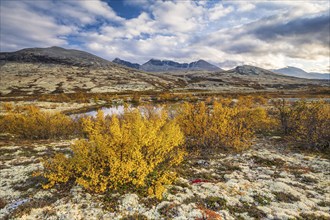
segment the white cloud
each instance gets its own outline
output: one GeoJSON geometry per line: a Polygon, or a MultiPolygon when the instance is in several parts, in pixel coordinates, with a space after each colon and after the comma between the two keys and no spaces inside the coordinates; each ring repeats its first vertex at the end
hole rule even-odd
{"type": "Polygon", "coordinates": [[[243,12],[250,11],[256,8],[255,4],[247,2],[239,2],[240,7],[238,9],[239,12],[243,12]]]}
{"type": "Polygon", "coordinates": [[[154,5],[151,6],[152,13],[160,28],[165,28],[172,33],[183,32],[195,31],[199,26],[202,21],[203,8],[195,4],[191,1],[180,1],[176,2],[164,1],[166,2],[161,1],[157,1],[154,5]]]}
{"type": "Polygon", "coordinates": [[[222,3],[220,3],[216,5],[215,6],[208,10],[208,14],[209,18],[211,21],[215,21],[223,17],[224,17],[233,11],[235,9],[232,6],[224,7],[222,3]]]}
{"type": "Polygon", "coordinates": [[[6,1],[1,3],[1,9],[1,39],[0,43],[1,51],[19,49],[23,47],[43,46],[56,45],[66,45],[67,43],[65,39],[64,40],[65,36],[75,31],[75,28],[69,26],[57,24],[55,18],[41,14],[34,13],[30,11],[26,5],[16,1],[6,1]]]}
{"type": "Polygon", "coordinates": [[[178,1],[124,0],[124,4],[140,7],[143,11],[137,18],[127,19],[121,17],[105,2],[97,0],[93,1],[30,1],[1,1],[1,50],[14,50],[26,47],[43,47],[56,45],[79,48],[91,52],[108,59],[119,57],[130,61],[142,63],[151,58],[168,59],[174,59],[184,63],[199,59],[204,59],[220,65],[225,68],[229,68],[239,64],[251,64],[266,68],[276,68],[292,64],[299,65],[307,70],[324,70],[329,68],[329,47],[324,44],[330,36],[319,30],[304,35],[299,27],[299,21],[304,22],[303,18],[316,18],[322,14],[329,15],[329,6],[327,1],[306,1],[297,3],[293,1],[253,1],[249,2],[235,1],[178,1]],[[294,33],[289,28],[294,27],[301,32],[294,33]],[[86,30],[86,26],[94,28],[86,30]],[[72,38],[75,42],[71,43],[72,38]]]}
{"type": "Polygon", "coordinates": [[[74,1],[74,3],[86,10],[86,11],[98,16],[104,17],[113,21],[120,21],[118,22],[124,21],[124,19],[116,15],[117,14],[113,11],[111,7],[109,7],[107,3],[99,0],[87,1],[82,0],[78,1],[74,1]]]}

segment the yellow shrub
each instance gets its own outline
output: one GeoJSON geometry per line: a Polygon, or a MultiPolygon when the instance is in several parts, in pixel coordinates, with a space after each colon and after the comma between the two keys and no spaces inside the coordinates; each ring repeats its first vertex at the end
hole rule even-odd
{"type": "Polygon", "coordinates": [[[167,92],[163,92],[165,93],[161,93],[158,98],[159,101],[169,101],[174,100],[175,97],[174,94],[167,92]]]}
{"type": "Polygon", "coordinates": [[[185,154],[181,148],[184,138],[180,128],[174,120],[168,120],[166,111],[156,117],[155,114],[149,118],[142,116],[138,110],[130,111],[126,109],[122,117],[113,116],[109,119],[104,117],[102,112],[100,111],[95,119],[91,118],[84,118],[83,125],[89,139],[83,139],[79,140],[72,146],[73,156],[67,159],[62,156],[54,159],[45,166],[44,176],[48,179],[49,183],[44,187],[50,187],[57,183],[61,183],[73,178],[76,183],[93,192],[103,192],[107,189],[119,189],[123,187],[133,187],[137,189],[143,189],[150,194],[155,196],[160,199],[164,190],[164,184],[168,184],[172,182],[175,176],[172,168],[177,165],[182,161],[185,154]],[[68,164],[66,168],[68,172],[64,171],[63,160],[68,164]]]}
{"type": "Polygon", "coordinates": [[[233,148],[236,150],[242,150],[248,148],[252,143],[252,138],[254,137],[254,133],[252,125],[253,125],[253,121],[248,118],[246,114],[246,109],[242,108],[232,107],[233,108],[223,106],[219,103],[215,103],[213,106],[213,114],[211,118],[211,130],[214,130],[217,137],[220,137],[220,144],[226,147],[233,148]]]}
{"type": "Polygon", "coordinates": [[[291,110],[287,102],[283,99],[279,99],[277,100],[273,100],[272,102],[274,114],[276,119],[277,119],[278,123],[281,128],[280,129],[283,133],[284,135],[288,135],[289,133],[289,119],[291,110]]]}
{"type": "Polygon", "coordinates": [[[0,120],[1,128],[2,132],[6,132],[17,135],[23,138],[34,139],[42,139],[55,138],[66,137],[71,136],[74,132],[75,128],[75,124],[73,120],[69,117],[63,114],[59,113],[53,113],[41,111],[38,107],[34,106],[17,107],[15,108],[8,105],[4,107],[7,109],[6,115],[0,120]]]}
{"type": "Polygon", "coordinates": [[[179,110],[177,118],[181,128],[185,135],[187,139],[187,145],[190,147],[201,146],[206,147],[204,146],[208,145],[207,133],[210,116],[209,110],[206,106],[204,102],[197,103],[196,105],[186,102],[185,102],[179,110]]]}
{"type": "Polygon", "coordinates": [[[253,97],[253,102],[260,105],[266,105],[268,101],[266,97],[258,95],[258,96],[253,97]]]}
{"type": "Polygon", "coordinates": [[[283,100],[274,103],[277,110],[277,115],[278,119],[281,123],[282,130],[291,140],[303,143],[306,146],[310,147],[329,148],[330,142],[330,105],[323,101],[319,101],[308,103],[305,101],[300,101],[293,103],[295,104],[290,105],[283,100]]]}
{"type": "Polygon", "coordinates": [[[265,107],[253,107],[255,108],[250,108],[245,110],[244,112],[246,120],[248,120],[251,125],[252,129],[257,133],[267,133],[271,132],[277,128],[278,124],[275,118],[270,115],[265,107]]]}
{"type": "Polygon", "coordinates": [[[139,105],[141,101],[141,95],[138,93],[133,93],[133,95],[131,99],[132,104],[137,105],[139,105]]]}
{"type": "Polygon", "coordinates": [[[330,140],[330,105],[320,101],[318,102],[307,103],[303,101],[295,103],[292,107],[289,118],[289,124],[293,139],[297,141],[306,143],[310,147],[323,147],[329,148],[330,140]]]}
{"type": "Polygon", "coordinates": [[[236,103],[240,106],[242,106],[250,108],[254,105],[254,100],[252,96],[239,96],[238,99],[238,103],[236,103]]]}
{"type": "Polygon", "coordinates": [[[251,145],[251,141],[253,137],[253,128],[252,126],[254,122],[252,117],[248,118],[246,113],[246,108],[240,107],[229,107],[229,103],[225,100],[225,105],[215,102],[212,109],[206,107],[205,103],[201,102],[194,105],[189,103],[184,103],[184,104],[178,114],[177,118],[182,130],[186,136],[188,146],[192,148],[197,147],[226,147],[238,150],[242,150],[247,148],[251,145]]]}
{"type": "Polygon", "coordinates": [[[43,164],[45,171],[42,175],[47,178],[50,181],[46,184],[42,187],[46,189],[51,187],[56,183],[65,183],[69,180],[70,176],[70,174],[72,171],[72,164],[70,163],[68,158],[63,154],[56,154],[53,159],[49,160],[45,160],[44,159],[43,164]]]}

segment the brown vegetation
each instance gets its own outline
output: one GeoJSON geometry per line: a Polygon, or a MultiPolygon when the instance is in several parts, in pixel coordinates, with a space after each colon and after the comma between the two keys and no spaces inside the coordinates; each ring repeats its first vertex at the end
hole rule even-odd
{"type": "Polygon", "coordinates": [[[289,140],[300,143],[302,145],[309,148],[328,149],[330,146],[330,105],[323,101],[317,101],[309,103],[303,100],[296,102],[292,104],[287,103],[284,99],[273,102],[275,115],[280,125],[281,131],[289,140]]]}

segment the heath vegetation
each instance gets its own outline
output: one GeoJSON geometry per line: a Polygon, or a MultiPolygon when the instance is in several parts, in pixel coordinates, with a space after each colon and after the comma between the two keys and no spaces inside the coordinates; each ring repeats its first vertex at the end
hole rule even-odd
{"type": "Polygon", "coordinates": [[[279,123],[281,132],[291,141],[298,142],[302,147],[318,149],[323,150],[329,149],[330,145],[330,105],[323,101],[316,101],[309,103],[303,100],[302,101],[298,101],[292,104],[288,104],[284,99],[280,100],[273,101],[273,108],[275,115],[276,119],[279,123]]]}
{"type": "Polygon", "coordinates": [[[142,116],[138,110],[130,111],[126,109],[124,114],[120,117],[116,116],[109,117],[105,117],[100,110],[95,118],[87,118],[83,119],[83,129],[87,135],[87,139],[79,139],[72,147],[73,157],[67,157],[63,154],[59,154],[49,161],[44,162],[45,171],[41,174],[48,179],[48,184],[44,185],[45,189],[53,186],[57,183],[65,183],[71,180],[82,186],[88,190],[99,193],[104,192],[108,189],[113,190],[117,190],[123,188],[128,188],[141,189],[150,195],[154,195],[160,199],[164,190],[164,185],[169,184],[174,180],[175,174],[172,168],[179,164],[183,159],[185,152],[181,146],[183,142],[184,138],[179,126],[175,120],[169,120],[166,112],[146,116],[142,116]]]}
{"type": "MultiPolygon", "coordinates": [[[[2,133],[9,133],[25,139],[53,139],[79,137],[72,146],[69,154],[58,154],[44,161],[44,169],[38,174],[45,178],[46,182],[42,187],[47,188],[64,183],[81,185],[88,191],[99,193],[114,190],[134,191],[161,199],[166,185],[172,183],[176,176],[175,169],[185,158],[189,152],[201,150],[213,150],[218,149],[236,151],[241,151],[249,148],[257,135],[281,134],[289,140],[296,142],[299,146],[322,150],[329,150],[330,110],[330,105],[322,101],[311,102],[301,101],[289,103],[282,99],[268,103],[263,97],[239,97],[235,100],[224,98],[209,97],[203,102],[185,102],[179,105],[175,113],[170,115],[164,107],[160,112],[150,109],[142,113],[137,109],[133,110],[126,107],[122,115],[105,116],[100,110],[96,117],[85,117],[78,119],[60,113],[48,112],[34,106],[16,107],[9,104],[4,104],[5,113],[0,120],[0,128],[2,133]]],[[[174,99],[170,95],[165,94],[160,98],[165,100],[174,99]]],[[[137,105],[140,99],[137,93],[132,99],[137,105]]]]}

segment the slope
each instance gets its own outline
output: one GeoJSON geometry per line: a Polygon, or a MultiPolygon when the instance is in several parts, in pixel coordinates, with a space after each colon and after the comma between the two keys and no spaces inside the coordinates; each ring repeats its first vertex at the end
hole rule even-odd
{"type": "Polygon", "coordinates": [[[174,88],[178,86],[177,80],[166,76],[161,77],[135,70],[123,67],[101,58],[86,52],[77,50],[70,50],[58,47],[51,47],[49,48],[31,48],[25,49],[15,52],[0,53],[0,64],[1,72],[0,91],[1,95],[25,95],[49,93],[60,93],[64,92],[69,93],[80,91],[93,92],[112,92],[133,91],[160,90],[174,88]]]}

